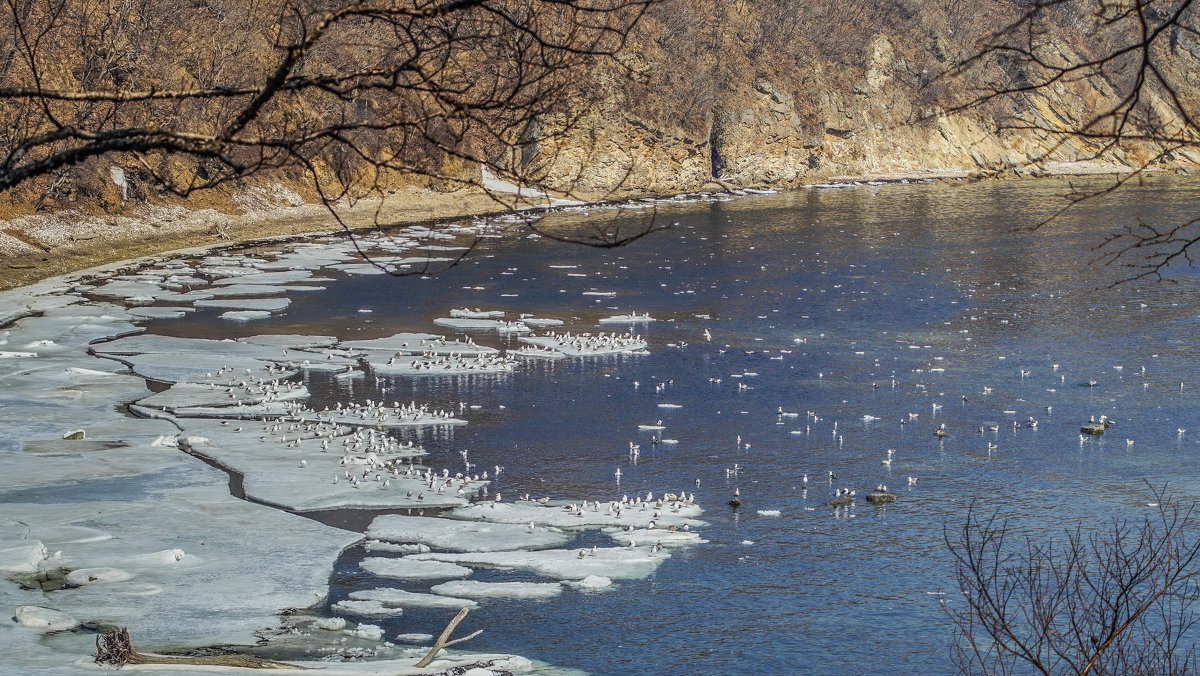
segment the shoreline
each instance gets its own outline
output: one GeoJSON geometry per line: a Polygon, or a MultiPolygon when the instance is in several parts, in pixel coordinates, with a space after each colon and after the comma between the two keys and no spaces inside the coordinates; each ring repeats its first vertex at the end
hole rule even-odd
{"type": "Polygon", "coordinates": [[[851,186],[861,183],[887,183],[1101,177],[1125,174],[1129,169],[1110,165],[1068,166],[1064,163],[1049,172],[1021,174],[989,174],[963,168],[947,168],[893,173],[831,176],[826,183],[812,183],[794,186],[739,186],[714,178],[691,192],[671,194],[640,192],[569,202],[534,195],[532,200],[504,190],[461,190],[447,194],[418,188],[396,191],[381,200],[365,200],[338,210],[339,225],[325,205],[301,201],[292,193],[287,204],[259,204],[240,214],[227,214],[210,208],[194,209],[180,206],[140,205],[124,215],[84,216],[69,212],[19,217],[0,222],[0,292],[71,274],[82,274],[169,253],[187,253],[333,234],[344,228],[354,232],[405,225],[442,223],[517,212],[544,213],[575,207],[619,205],[637,199],[662,199],[695,193],[767,190],[780,191],[851,186]]]}

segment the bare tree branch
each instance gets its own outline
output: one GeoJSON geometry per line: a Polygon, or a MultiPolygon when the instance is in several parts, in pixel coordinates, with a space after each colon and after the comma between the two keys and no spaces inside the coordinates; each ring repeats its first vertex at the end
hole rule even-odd
{"type": "MultiPolygon", "coordinates": [[[[981,47],[945,73],[939,81],[988,83],[984,87],[961,91],[944,108],[951,113],[966,114],[1002,103],[1011,113],[999,123],[997,133],[1017,132],[1044,141],[1029,161],[1032,166],[1060,160],[1102,160],[1128,169],[1101,188],[1086,191],[1070,190],[1062,207],[1027,227],[1036,230],[1082,202],[1117,191],[1173,159],[1200,157],[1200,104],[1190,83],[1200,63],[1199,32],[1196,0],[1033,0],[1022,4],[1019,15],[983,41],[981,47]],[[1071,39],[1082,31],[1087,41],[1071,39]]],[[[1194,220],[1174,225],[1135,223],[1115,231],[1099,246],[1096,261],[1129,267],[1129,274],[1117,283],[1147,278],[1162,279],[1167,268],[1180,263],[1192,265],[1190,250],[1200,239],[1200,222],[1194,220]]]]}

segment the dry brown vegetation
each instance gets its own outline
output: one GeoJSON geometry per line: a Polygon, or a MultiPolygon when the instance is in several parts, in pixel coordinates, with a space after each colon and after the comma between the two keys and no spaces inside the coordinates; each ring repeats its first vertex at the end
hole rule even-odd
{"type": "MultiPolygon", "coordinates": [[[[904,105],[886,105],[875,122],[893,127],[921,122],[947,108],[984,120],[989,127],[1042,139],[1048,158],[1061,148],[1046,138],[1068,127],[1085,127],[1140,83],[1135,51],[1120,52],[1141,29],[1134,16],[1161,21],[1183,12],[1154,46],[1165,78],[1148,78],[1147,93],[1124,109],[1130,131],[1169,131],[1171,113],[1192,109],[1197,87],[1190,3],[1179,0],[1142,1],[1140,13],[1104,0],[884,0],[697,0],[418,0],[336,3],[295,0],[194,0],[179,6],[140,0],[4,0],[0,30],[0,185],[9,213],[66,206],[113,213],[125,202],[186,196],[195,204],[222,204],[221,191],[197,198],[199,189],[280,181],[310,198],[356,196],[412,184],[450,189],[478,181],[478,162],[538,182],[554,167],[552,135],[570,136],[579,118],[603,101],[650,126],[647,133],[673,132],[705,140],[722,115],[743,109],[755,82],[765,79],[791,97],[800,136],[848,133],[830,114],[829,98],[859,94],[882,36],[894,52],[889,95],[904,105]]],[[[1136,153],[1135,161],[1152,157],[1161,147],[1136,153]]],[[[1101,140],[1086,149],[1114,151],[1101,140]]]]}
{"type": "MultiPolygon", "coordinates": [[[[311,202],[346,203],[412,186],[447,191],[480,183],[479,167],[590,199],[634,193],[696,190],[727,166],[735,180],[786,185],[842,174],[884,173],[943,167],[978,173],[1040,173],[1043,163],[1095,159],[1133,174],[1152,167],[1192,167],[1198,160],[1194,119],[1200,88],[1200,46],[1192,0],[469,0],[357,0],[341,3],[300,0],[190,0],[182,5],[141,0],[1,0],[0,21],[0,219],[41,211],[112,215],[149,202],[235,210],[248,189],[270,196],[277,183],[311,202]]],[[[1114,259],[1185,261],[1194,237],[1176,228],[1134,226],[1111,249],[1114,259]]]]}
{"type": "Polygon", "coordinates": [[[264,178],[308,187],[308,193],[331,201],[385,190],[402,183],[458,185],[473,180],[478,162],[508,168],[536,118],[561,110],[569,79],[595,59],[616,52],[647,4],[641,0],[415,0],[337,3],[296,0],[198,0],[181,4],[131,0],[5,0],[0,28],[0,187],[10,204],[40,208],[80,204],[111,212],[127,200],[191,196],[198,191],[264,178]]]}

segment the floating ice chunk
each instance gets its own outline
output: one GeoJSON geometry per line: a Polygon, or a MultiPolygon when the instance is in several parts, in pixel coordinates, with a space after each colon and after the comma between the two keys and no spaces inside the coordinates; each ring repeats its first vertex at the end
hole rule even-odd
{"type": "Polygon", "coordinates": [[[422,644],[431,642],[434,638],[433,634],[419,633],[403,633],[396,636],[395,640],[400,642],[412,644],[422,644]]]}
{"type": "Polygon", "coordinates": [[[331,348],[337,343],[337,338],[331,336],[307,335],[266,334],[235,339],[240,342],[276,348],[296,349],[331,348]]]}
{"type": "Polygon", "coordinates": [[[594,356],[614,354],[638,353],[646,349],[647,344],[644,340],[626,335],[606,334],[592,335],[587,333],[576,335],[521,336],[517,339],[523,343],[559,351],[571,356],[594,356]]]}
{"type": "Polygon", "coordinates": [[[621,544],[638,543],[649,545],[660,542],[663,546],[683,546],[695,544],[702,544],[708,541],[702,539],[699,533],[694,531],[672,530],[661,528],[649,529],[645,528],[631,529],[608,529],[604,530],[614,541],[621,544]]]}
{"type": "Polygon", "coordinates": [[[454,317],[444,318],[439,317],[432,320],[435,325],[443,326],[460,330],[490,330],[497,329],[502,326],[502,322],[496,319],[474,318],[458,318],[454,317]]]}
{"type": "Polygon", "coordinates": [[[389,269],[417,268],[430,265],[430,264],[452,262],[453,258],[441,256],[412,256],[395,259],[388,262],[389,269]]]}
{"type": "Polygon", "coordinates": [[[509,356],[532,359],[558,359],[568,356],[564,353],[552,349],[533,346],[527,346],[516,349],[507,351],[509,356]]]}
{"type": "Polygon", "coordinates": [[[521,321],[516,321],[514,322],[501,322],[497,329],[500,334],[507,334],[528,333],[532,331],[531,327],[521,321]]]}
{"type": "Polygon", "coordinates": [[[420,355],[424,354],[472,356],[483,354],[494,354],[498,352],[496,348],[458,340],[448,340],[441,336],[432,334],[400,333],[389,337],[370,340],[343,341],[340,345],[344,348],[359,351],[381,351],[396,354],[420,355]]]}
{"type": "Polygon", "coordinates": [[[326,266],[326,267],[337,270],[350,275],[377,275],[386,274],[387,270],[380,268],[368,263],[340,263],[326,266]]]}
{"type": "Polygon", "coordinates": [[[532,599],[548,598],[560,595],[563,586],[559,583],[511,582],[488,582],[464,580],[457,580],[435,585],[430,590],[435,594],[455,597],[476,598],[509,598],[532,599]]]}
{"type": "Polygon", "coordinates": [[[578,589],[585,590],[592,590],[610,587],[614,582],[608,577],[594,575],[590,575],[580,580],[574,581],[566,581],[562,584],[578,589]]]}
{"type": "Polygon", "coordinates": [[[599,324],[621,323],[645,323],[657,321],[655,318],[651,317],[648,313],[640,315],[636,313],[630,313],[628,314],[617,315],[601,318],[599,324]]]}
{"type": "Polygon", "coordinates": [[[661,403],[657,405],[659,408],[670,409],[679,409],[683,406],[679,404],[670,403],[661,403]]]}
{"type": "Polygon", "coordinates": [[[151,307],[137,307],[129,309],[129,314],[134,317],[141,319],[173,319],[182,318],[195,309],[188,307],[175,307],[153,306],[151,307]]]}
{"type": "Polygon", "coordinates": [[[283,291],[317,291],[325,289],[320,286],[306,285],[281,287],[262,284],[243,284],[239,283],[225,286],[214,286],[195,292],[199,300],[218,299],[236,297],[248,297],[277,296],[283,291]]]}
{"type": "Polygon", "coordinates": [[[777,509],[770,510],[756,510],[757,515],[762,516],[776,517],[781,516],[781,511],[777,509]]]}
{"type": "Polygon", "coordinates": [[[345,633],[350,636],[370,640],[381,640],[383,636],[383,631],[378,625],[360,624],[356,629],[345,630],[345,633]]]}
{"type": "Polygon", "coordinates": [[[654,552],[650,547],[586,549],[581,557],[578,550],[560,550],[466,553],[434,553],[414,555],[418,559],[437,560],[482,567],[507,568],[526,570],[551,578],[563,580],[575,579],[581,580],[593,575],[619,579],[639,579],[651,575],[670,555],[667,551],[654,552]]]}
{"type": "Polygon", "coordinates": [[[543,328],[551,326],[558,326],[564,323],[562,320],[549,318],[522,317],[521,322],[530,327],[535,328],[543,328]]]}
{"type": "Polygon", "coordinates": [[[363,548],[369,552],[391,552],[405,554],[425,553],[431,551],[427,545],[419,544],[399,544],[374,540],[367,540],[363,542],[363,548]]]}
{"type": "Polygon", "coordinates": [[[389,558],[372,557],[363,560],[360,565],[364,569],[380,577],[403,579],[440,579],[468,577],[471,573],[471,569],[453,564],[437,561],[421,561],[408,558],[389,558]]]}
{"type": "Polygon", "coordinates": [[[477,319],[495,319],[502,318],[506,313],[501,310],[486,310],[464,308],[460,309],[453,309],[449,312],[450,318],[477,319]]]}
{"type": "Polygon", "coordinates": [[[574,509],[560,501],[543,505],[536,502],[523,501],[512,503],[478,503],[458,508],[445,513],[447,518],[525,525],[532,523],[566,529],[605,527],[646,527],[654,520],[657,528],[666,530],[672,527],[693,527],[707,525],[698,519],[703,510],[697,505],[666,501],[662,507],[657,507],[657,503],[626,504],[619,510],[609,510],[608,505],[591,503],[589,507],[581,509],[578,503],[574,509]]]}
{"type": "Polygon", "coordinates": [[[453,375],[479,373],[506,373],[514,370],[515,362],[509,358],[485,354],[473,357],[457,356],[413,356],[389,357],[385,360],[380,356],[367,357],[366,360],[372,371],[384,375],[407,375],[412,376],[435,375],[453,375]]]}
{"type": "Polygon", "coordinates": [[[202,300],[197,300],[193,305],[198,309],[220,309],[242,311],[279,312],[287,308],[290,304],[290,298],[233,298],[202,300]]]}
{"type": "Polygon", "coordinates": [[[340,617],[322,617],[316,619],[312,625],[317,628],[328,631],[340,631],[344,629],[346,625],[345,619],[340,617]]]}
{"type": "Polygon", "coordinates": [[[340,614],[368,617],[379,617],[398,616],[403,614],[403,608],[393,608],[385,607],[382,602],[374,600],[343,600],[332,605],[331,610],[340,614]]]}
{"type": "Polygon", "coordinates": [[[366,536],[386,541],[425,544],[436,549],[464,552],[504,551],[518,549],[542,549],[560,546],[569,540],[568,534],[556,528],[534,528],[532,533],[525,522],[521,525],[505,523],[486,523],[475,521],[459,521],[428,517],[415,517],[396,515],[381,515],[374,520],[366,532],[366,536]]]}
{"type": "Polygon", "coordinates": [[[256,270],[248,270],[247,273],[214,281],[213,286],[242,284],[273,285],[302,281],[333,281],[326,278],[315,278],[312,270],[291,270],[272,272],[264,272],[256,270]]]}
{"type": "Polygon", "coordinates": [[[472,607],[477,604],[472,600],[452,597],[445,595],[418,593],[392,588],[375,588],[377,589],[355,591],[350,594],[350,600],[355,601],[378,602],[384,609],[393,610],[406,607],[413,608],[451,608],[472,607]]]}
{"type": "Polygon", "coordinates": [[[47,608],[27,605],[17,607],[15,613],[17,623],[23,626],[47,632],[63,631],[73,628],[79,624],[72,616],[59,611],[47,608]]]}
{"type": "Polygon", "coordinates": [[[72,571],[66,575],[65,579],[69,584],[80,585],[99,583],[108,583],[123,582],[131,579],[135,576],[127,571],[116,568],[106,567],[98,568],[83,568],[72,571]]]}
{"type": "Polygon", "coordinates": [[[142,281],[113,280],[95,287],[89,293],[101,298],[125,301],[132,301],[142,304],[149,304],[162,299],[179,297],[177,293],[163,287],[157,283],[142,281]]]}

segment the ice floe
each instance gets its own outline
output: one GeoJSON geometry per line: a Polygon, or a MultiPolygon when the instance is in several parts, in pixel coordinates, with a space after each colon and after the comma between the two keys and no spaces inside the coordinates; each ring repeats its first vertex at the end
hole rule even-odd
{"type": "Polygon", "coordinates": [[[644,314],[630,313],[605,317],[598,320],[600,324],[604,324],[621,323],[625,324],[632,323],[647,323],[657,321],[647,313],[644,314]]]}
{"type": "Polygon", "coordinates": [[[446,356],[453,354],[461,356],[478,356],[484,354],[494,354],[500,351],[497,348],[475,344],[473,340],[461,341],[457,339],[449,340],[440,335],[413,333],[400,333],[389,337],[370,340],[353,340],[340,343],[343,348],[363,352],[379,351],[411,355],[419,355],[430,354],[446,356]]]}
{"type": "Polygon", "coordinates": [[[506,312],[499,310],[486,310],[465,308],[457,309],[450,310],[449,314],[451,318],[476,319],[495,319],[502,318],[506,312]]]}
{"type": "Polygon", "coordinates": [[[375,588],[377,589],[355,591],[350,594],[348,601],[341,601],[333,606],[335,611],[364,615],[382,615],[399,614],[405,608],[450,608],[454,609],[476,606],[475,600],[452,597],[448,595],[420,593],[391,588],[375,588]]]}
{"type": "Polygon", "coordinates": [[[656,500],[644,501],[640,498],[631,501],[627,499],[607,502],[586,501],[571,503],[560,501],[542,503],[527,500],[501,503],[491,502],[477,503],[446,512],[446,518],[500,523],[547,526],[564,529],[634,526],[647,529],[652,521],[657,528],[666,529],[687,527],[692,528],[706,524],[698,518],[704,512],[699,506],[675,500],[665,501],[656,500]]]}
{"type": "MultiPolygon", "coordinates": [[[[570,535],[557,528],[543,526],[530,528],[527,524],[518,524],[475,521],[460,521],[437,518],[394,515],[381,515],[373,521],[366,535],[379,540],[401,543],[420,543],[435,549],[459,552],[479,552],[521,549],[544,549],[560,546],[570,540],[570,535]]],[[[469,509],[459,515],[474,513],[469,509]]]]}
{"type": "Polygon", "coordinates": [[[189,313],[194,311],[194,308],[188,307],[162,306],[147,306],[145,307],[135,307],[129,309],[129,314],[133,317],[140,319],[175,319],[184,317],[189,313]]]}
{"type": "Polygon", "coordinates": [[[581,580],[591,576],[607,577],[611,579],[639,579],[651,575],[670,555],[666,550],[655,552],[653,547],[634,547],[596,548],[585,550],[573,550],[555,549],[551,550],[457,553],[433,553],[413,555],[416,559],[443,561],[462,565],[493,568],[526,570],[557,580],[581,580]]]}
{"type": "Polygon", "coordinates": [[[561,583],[514,582],[489,582],[466,580],[456,580],[435,585],[430,589],[434,594],[447,596],[473,599],[488,598],[537,599],[555,597],[564,590],[561,583]]]}
{"type": "Polygon", "coordinates": [[[430,579],[443,579],[468,577],[472,572],[469,568],[439,561],[422,561],[404,557],[396,558],[371,557],[363,560],[360,565],[365,570],[379,577],[413,580],[430,579]]]}
{"type": "Polygon", "coordinates": [[[364,360],[373,372],[382,375],[408,375],[412,376],[431,375],[450,375],[466,373],[506,373],[514,370],[515,362],[507,357],[484,354],[472,357],[454,354],[443,356],[429,354],[422,356],[392,356],[385,358],[374,356],[367,356],[364,360]]]}
{"type": "Polygon", "coordinates": [[[229,298],[198,300],[192,305],[198,309],[216,309],[240,311],[279,312],[287,308],[292,301],[288,298],[229,298]]]}
{"type": "Polygon", "coordinates": [[[541,336],[522,336],[518,338],[521,342],[543,348],[555,350],[570,356],[592,356],[643,352],[648,344],[638,336],[631,334],[610,334],[603,332],[595,335],[588,333],[574,335],[569,332],[561,334],[552,332],[541,336]]]}

